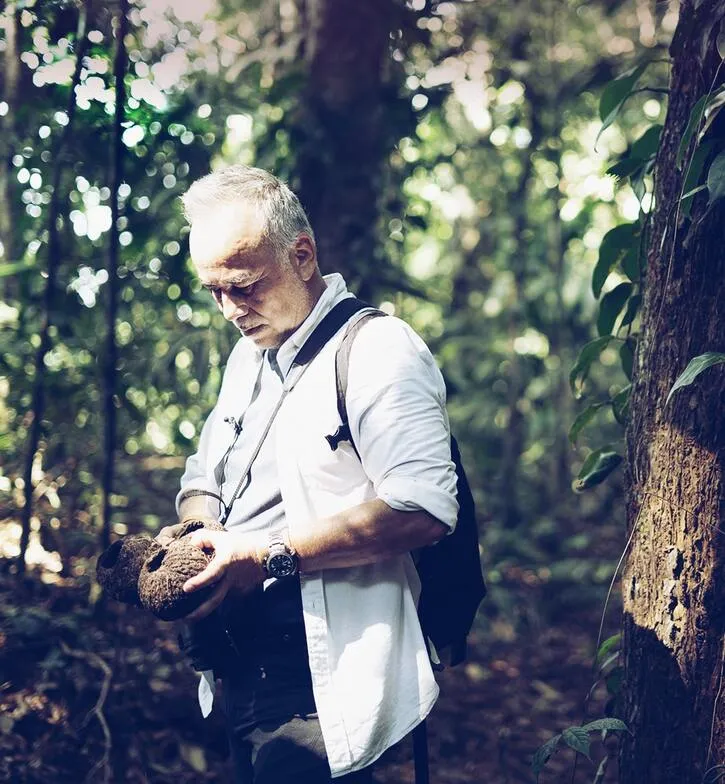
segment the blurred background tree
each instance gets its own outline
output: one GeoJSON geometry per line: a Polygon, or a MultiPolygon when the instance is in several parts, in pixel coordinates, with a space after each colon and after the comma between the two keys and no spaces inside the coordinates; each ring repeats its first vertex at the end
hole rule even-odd
{"type": "MultiPolygon", "coordinates": [[[[618,224],[637,221],[652,203],[635,182],[619,186],[606,169],[664,116],[668,45],[677,21],[677,6],[638,0],[477,2],[313,0],[136,0],[129,8],[123,125],[123,182],[118,189],[119,217],[113,227],[111,152],[115,111],[113,18],[118,18],[120,3],[88,3],[84,51],[78,21],[86,6],[67,0],[28,0],[3,4],[0,121],[0,431],[0,549],[7,586],[13,586],[19,558],[55,590],[75,590],[90,614],[100,605],[92,576],[103,528],[104,407],[109,233],[118,232],[115,408],[118,455],[109,506],[111,536],[156,530],[170,518],[179,474],[218,391],[223,365],[235,337],[192,276],[178,195],[210,168],[237,161],[269,168],[297,189],[318,233],[322,268],[342,271],[357,293],[409,321],[433,347],[446,377],[452,426],[460,442],[481,515],[483,556],[491,593],[482,614],[472,666],[462,678],[486,683],[558,682],[530,693],[542,715],[519,703],[498,722],[516,728],[491,739],[503,780],[527,780],[530,755],[564,720],[578,721],[602,607],[626,536],[618,475],[584,495],[570,489],[587,456],[623,436],[612,406],[599,405],[579,420],[588,402],[612,399],[630,383],[613,343],[569,387],[569,376],[583,345],[595,337],[599,307],[589,285],[605,234],[618,224]],[[607,83],[646,59],[654,62],[601,137],[600,97],[607,83]],[[578,676],[559,670],[562,640],[570,642],[578,676]],[[537,674],[518,672],[533,652],[537,674]],[[39,412],[33,389],[43,389],[46,403],[39,412]],[[21,542],[23,512],[27,515],[29,540],[21,542]]],[[[155,750],[127,734],[118,716],[111,729],[122,739],[109,764],[121,765],[122,750],[153,761],[155,750]]],[[[597,689],[600,708],[617,692],[616,656],[597,689]]],[[[603,285],[605,295],[627,279],[616,270],[603,285]]],[[[619,614],[609,609],[606,630],[617,631],[619,614]]],[[[104,655],[107,638],[97,639],[93,650],[104,655]]],[[[129,621],[117,607],[118,628],[129,621]]]]}

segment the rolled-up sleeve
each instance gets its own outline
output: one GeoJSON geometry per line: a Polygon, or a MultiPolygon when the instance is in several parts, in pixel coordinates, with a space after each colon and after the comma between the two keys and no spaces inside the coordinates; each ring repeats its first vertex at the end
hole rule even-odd
{"type": "Polygon", "coordinates": [[[177,514],[179,513],[180,505],[185,493],[191,490],[196,490],[214,493],[218,492],[217,484],[209,474],[209,455],[216,414],[216,407],[205,420],[200,436],[197,451],[187,458],[184,471],[180,480],[180,489],[176,497],[175,504],[177,514]]]}
{"type": "Polygon", "coordinates": [[[445,384],[430,350],[411,328],[399,319],[387,317],[371,320],[360,329],[351,348],[346,401],[351,432],[366,473],[374,485],[377,496],[392,508],[401,511],[424,510],[453,530],[458,513],[455,467],[451,459],[449,423],[445,407],[445,384]]]}

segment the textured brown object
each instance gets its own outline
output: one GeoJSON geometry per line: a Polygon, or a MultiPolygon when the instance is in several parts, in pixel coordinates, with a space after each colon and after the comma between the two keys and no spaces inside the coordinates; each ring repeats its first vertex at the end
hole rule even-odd
{"type": "Polygon", "coordinates": [[[200,572],[208,565],[213,557],[181,538],[173,541],[144,562],[138,581],[138,590],[142,605],[160,619],[169,621],[180,619],[195,609],[209,597],[214,590],[214,586],[189,593],[183,592],[183,586],[186,581],[200,572]]]}
{"type": "Polygon", "coordinates": [[[211,557],[198,548],[185,542],[179,547],[184,537],[196,530],[204,528],[216,531],[223,531],[224,527],[216,521],[189,520],[177,526],[173,540],[166,546],[145,535],[128,536],[116,541],[102,553],[97,562],[97,578],[102,588],[114,599],[137,606],[143,606],[163,620],[174,620],[182,617],[202,603],[213,589],[206,589],[190,594],[184,594],[181,588],[186,580],[204,569],[211,557]],[[144,572],[144,588],[139,582],[144,572]]]}
{"type": "Polygon", "coordinates": [[[116,541],[102,553],[98,560],[96,573],[99,584],[114,599],[137,606],[141,605],[137,584],[140,571],[145,560],[162,548],[153,538],[145,536],[130,536],[116,541]]]}
{"type": "Polygon", "coordinates": [[[174,536],[174,539],[180,539],[192,532],[203,528],[208,530],[217,531],[225,531],[223,525],[215,521],[209,521],[195,520],[191,519],[179,524],[180,527],[178,531],[174,536]]]}

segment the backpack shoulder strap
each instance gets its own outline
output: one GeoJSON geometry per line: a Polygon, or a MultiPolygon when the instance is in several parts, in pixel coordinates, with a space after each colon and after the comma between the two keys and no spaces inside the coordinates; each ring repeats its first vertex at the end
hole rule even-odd
{"type": "Polygon", "coordinates": [[[384,312],[369,305],[362,304],[363,306],[358,314],[350,319],[344,335],[337,349],[335,360],[337,407],[341,425],[335,433],[324,437],[334,452],[342,441],[349,441],[355,451],[359,455],[350,431],[346,403],[346,393],[348,381],[350,355],[354,339],[359,331],[366,322],[373,318],[387,316],[384,312]]]}

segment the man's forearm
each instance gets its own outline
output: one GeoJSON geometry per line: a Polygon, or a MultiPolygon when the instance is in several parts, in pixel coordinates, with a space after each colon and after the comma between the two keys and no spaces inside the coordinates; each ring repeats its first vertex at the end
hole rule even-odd
{"type": "Polygon", "coordinates": [[[217,516],[212,513],[210,509],[210,502],[214,499],[207,495],[192,495],[183,497],[179,505],[178,521],[181,522],[192,519],[207,520],[212,520],[216,521],[217,516]]]}
{"type": "Polygon", "coordinates": [[[289,538],[289,544],[297,551],[300,561],[300,570],[304,572],[369,564],[428,545],[443,538],[448,530],[445,525],[424,511],[403,512],[393,509],[377,498],[359,505],[327,518],[317,521],[314,526],[303,532],[297,532],[289,538]]]}

